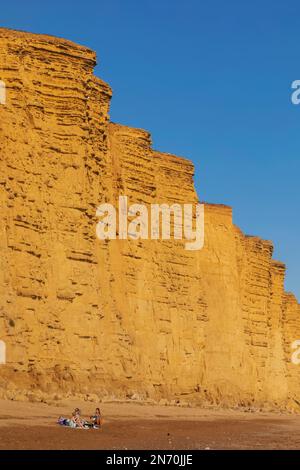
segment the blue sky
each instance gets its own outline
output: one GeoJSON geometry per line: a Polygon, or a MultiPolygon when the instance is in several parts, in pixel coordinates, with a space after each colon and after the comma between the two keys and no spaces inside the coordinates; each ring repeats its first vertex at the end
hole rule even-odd
{"type": "Polygon", "coordinates": [[[13,1],[1,3],[0,26],[65,37],[93,48],[98,54],[97,74],[112,86],[114,93],[111,110],[112,121],[147,129],[152,133],[154,148],[191,158],[196,166],[195,182],[200,200],[229,204],[234,208],[234,222],[248,234],[254,234],[273,241],[275,245],[274,257],[287,264],[286,289],[293,291],[300,300],[300,252],[298,245],[300,226],[299,208],[300,130],[300,107],[291,104],[291,82],[300,78],[299,46],[300,42],[300,4],[294,0],[253,0],[248,2],[239,0],[185,0],[87,0],[13,1]]]}

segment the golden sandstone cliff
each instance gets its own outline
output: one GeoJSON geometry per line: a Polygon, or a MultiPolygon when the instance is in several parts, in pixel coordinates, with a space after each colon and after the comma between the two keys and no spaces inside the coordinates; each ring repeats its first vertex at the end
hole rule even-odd
{"type": "Polygon", "coordinates": [[[96,58],[91,50],[58,38],[0,29],[0,78],[7,87],[7,103],[0,106],[0,198],[1,217],[0,238],[0,339],[6,342],[7,363],[0,366],[0,396],[14,399],[53,394],[95,394],[101,397],[133,398],[228,405],[297,407],[300,367],[291,362],[291,343],[300,337],[300,308],[294,296],[284,291],[284,265],[272,259],[272,244],[257,237],[246,236],[233,224],[231,208],[221,205],[205,204],[205,245],[201,251],[186,251],[181,240],[119,240],[101,241],[96,238],[96,207],[104,201],[115,203],[120,194],[126,194],[131,201],[146,204],[153,202],[198,202],[193,183],[193,166],[190,161],[152,150],[148,132],[110,123],[108,113],[112,93],[109,86],[93,74],[96,58]]]}

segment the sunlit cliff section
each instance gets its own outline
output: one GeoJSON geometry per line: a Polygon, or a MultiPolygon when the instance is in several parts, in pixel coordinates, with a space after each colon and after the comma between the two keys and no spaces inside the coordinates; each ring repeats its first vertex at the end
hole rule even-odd
{"type": "Polygon", "coordinates": [[[104,397],[230,406],[298,408],[297,394],[300,390],[300,367],[291,362],[291,343],[300,337],[300,311],[295,296],[284,291],[285,265],[272,259],[272,243],[259,238],[246,236],[233,224],[231,207],[205,203],[205,244],[201,251],[188,251],[181,240],[98,240],[96,236],[96,208],[100,203],[109,202],[116,204],[120,195],[126,195],[131,203],[196,203],[198,199],[193,182],[193,165],[189,160],[152,150],[150,133],[110,122],[108,113],[112,93],[109,86],[92,74],[96,63],[95,53],[89,49],[59,38],[0,29],[0,79],[6,84],[6,103],[0,105],[0,339],[6,343],[6,364],[0,366],[0,396],[13,399],[39,399],[50,396],[87,394],[104,397]]]}

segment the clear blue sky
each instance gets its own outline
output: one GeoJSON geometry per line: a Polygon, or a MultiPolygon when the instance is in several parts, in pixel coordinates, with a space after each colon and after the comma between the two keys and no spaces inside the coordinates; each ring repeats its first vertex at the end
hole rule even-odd
{"type": "Polygon", "coordinates": [[[195,181],[200,200],[232,205],[234,209],[234,220],[245,232],[273,240],[275,245],[275,257],[288,264],[286,287],[300,297],[299,203],[300,143],[300,108],[291,104],[291,82],[300,78],[300,3],[294,0],[214,0],[85,0],[15,1],[1,2],[0,15],[1,26],[64,37],[96,49],[99,63],[95,72],[112,86],[114,93],[111,110],[112,121],[147,129],[152,133],[155,148],[188,157],[194,161],[196,172],[195,181]]]}

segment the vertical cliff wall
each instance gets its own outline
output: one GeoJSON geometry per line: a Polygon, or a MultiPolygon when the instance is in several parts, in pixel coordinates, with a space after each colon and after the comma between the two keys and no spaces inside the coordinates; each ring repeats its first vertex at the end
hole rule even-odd
{"type": "Polygon", "coordinates": [[[2,221],[0,231],[0,339],[6,342],[7,363],[0,366],[0,395],[17,397],[36,389],[46,394],[58,392],[84,393],[88,391],[101,395],[176,400],[229,405],[275,404],[279,406],[296,406],[300,366],[291,363],[291,343],[300,337],[299,305],[293,296],[284,292],[284,264],[272,260],[272,244],[257,237],[246,236],[233,224],[231,208],[220,205],[205,204],[205,245],[201,251],[186,251],[181,240],[117,240],[101,241],[96,238],[96,207],[103,202],[117,203],[119,195],[126,195],[131,203],[196,203],[198,199],[193,183],[193,164],[188,160],[152,150],[150,135],[145,131],[110,123],[108,115],[111,91],[108,85],[93,75],[95,55],[91,50],[61,39],[0,29],[0,79],[6,83],[7,104],[0,105],[0,206],[2,221]]]}

